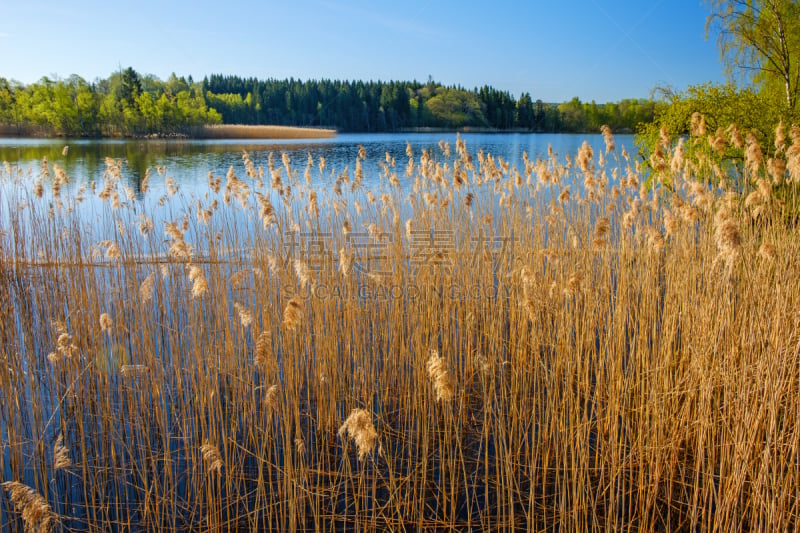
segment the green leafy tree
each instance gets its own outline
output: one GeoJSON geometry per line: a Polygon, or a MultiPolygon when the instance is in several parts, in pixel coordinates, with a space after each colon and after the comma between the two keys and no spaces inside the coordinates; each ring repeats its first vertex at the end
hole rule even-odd
{"type": "Polygon", "coordinates": [[[160,124],[160,131],[166,132],[175,131],[177,124],[175,123],[172,105],[166,94],[163,92],[156,102],[155,107],[156,107],[155,112],[160,124]]]}
{"type": "Polygon", "coordinates": [[[662,126],[671,138],[691,134],[693,117],[695,121],[701,116],[707,133],[715,133],[718,128],[725,128],[735,123],[740,130],[755,133],[763,142],[768,142],[779,119],[777,111],[769,106],[767,98],[751,88],[740,88],[732,83],[721,85],[707,83],[702,85],[692,86],[682,93],[667,93],[665,101],[658,108],[654,121],[644,126],[640,132],[639,144],[644,147],[657,142],[662,126]]]}
{"type": "Polygon", "coordinates": [[[557,109],[560,115],[561,130],[567,132],[578,132],[585,131],[587,124],[586,118],[584,115],[584,106],[578,97],[574,97],[571,101],[558,105],[557,109]]]}
{"type": "Polygon", "coordinates": [[[52,89],[52,95],[51,110],[48,114],[51,125],[59,133],[70,136],[80,134],[80,123],[78,111],[73,100],[72,90],[69,85],[63,82],[57,82],[52,89]]]}
{"type": "Polygon", "coordinates": [[[752,82],[768,95],[783,103],[787,111],[796,117],[798,109],[798,89],[800,85],[800,3],[796,0],[706,0],[711,11],[706,24],[707,33],[711,30],[719,31],[718,46],[721,57],[730,74],[752,82]]]}
{"type": "Polygon", "coordinates": [[[31,124],[41,127],[57,126],[58,123],[53,106],[53,90],[54,82],[47,77],[43,77],[38,83],[32,85],[29,89],[30,98],[27,103],[25,114],[31,124]]]}
{"type": "Polygon", "coordinates": [[[187,81],[184,77],[178,77],[173,71],[165,83],[165,87],[168,97],[173,97],[183,91],[187,91],[191,89],[187,81]]]}
{"type": "Polygon", "coordinates": [[[482,110],[480,101],[476,95],[463,90],[440,88],[436,88],[436,94],[427,101],[426,105],[432,116],[433,125],[443,127],[486,126],[487,122],[482,110]]]}
{"type": "MultiPolygon", "coordinates": [[[[767,95],[750,87],[741,88],[730,82],[724,85],[706,84],[692,87],[681,93],[665,92],[665,99],[657,108],[655,120],[642,128],[635,139],[643,161],[653,172],[652,176],[659,175],[659,165],[668,165],[669,159],[665,154],[680,142],[686,158],[703,162],[704,166],[693,168],[692,172],[715,183],[729,177],[736,179],[735,185],[743,190],[749,187],[743,167],[745,143],[757,142],[763,154],[765,162],[773,157],[782,158],[782,154],[776,153],[775,141],[776,127],[781,119],[779,109],[775,107],[767,95]]],[[[786,183],[781,179],[776,181],[775,195],[786,196],[786,183]]]]}
{"type": "Polygon", "coordinates": [[[17,125],[19,120],[16,98],[17,88],[5,78],[0,78],[0,124],[17,125]]]}
{"type": "Polygon", "coordinates": [[[78,131],[75,132],[76,135],[89,136],[93,136],[99,134],[99,128],[98,119],[100,104],[100,96],[93,87],[80,77],[74,76],[72,80],[73,101],[76,108],[79,125],[78,131]]]}
{"type": "Polygon", "coordinates": [[[158,112],[156,100],[151,92],[144,92],[137,97],[137,105],[144,123],[144,130],[148,133],[153,133],[163,131],[162,117],[158,112]]]}

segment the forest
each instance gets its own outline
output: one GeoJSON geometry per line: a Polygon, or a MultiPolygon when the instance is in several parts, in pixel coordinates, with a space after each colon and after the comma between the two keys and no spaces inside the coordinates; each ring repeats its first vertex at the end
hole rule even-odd
{"type": "Polygon", "coordinates": [[[534,100],[528,92],[516,99],[508,92],[488,86],[469,90],[459,86],[443,86],[430,79],[425,83],[418,82],[342,81],[320,80],[315,81],[246,79],[235,76],[212,75],[201,82],[208,105],[220,113],[224,123],[271,124],[302,126],[333,126],[341,131],[366,132],[401,131],[417,128],[478,128],[543,132],[597,132],[604,123],[617,131],[633,131],[639,123],[652,121],[655,105],[654,101],[629,99],[614,103],[583,103],[577,97],[568,102],[557,104],[534,100]]]}
{"type": "Polygon", "coordinates": [[[38,82],[26,85],[0,77],[0,132],[15,134],[51,135],[77,137],[121,137],[190,135],[200,126],[216,124],[273,125],[334,128],[342,132],[391,132],[433,129],[474,129],[494,131],[556,132],[598,132],[604,123],[617,132],[633,132],[641,124],[653,121],[657,103],[650,99],[627,99],[609,103],[583,102],[577,97],[562,103],[545,103],[526,92],[515,98],[511,93],[488,86],[473,89],[442,85],[430,79],[424,83],[416,81],[364,81],[273,79],[264,80],[216,74],[199,81],[173,74],[165,81],[129,68],[117,70],[107,78],[89,82],[76,74],[64,79],[41,78],[38,82]]]}

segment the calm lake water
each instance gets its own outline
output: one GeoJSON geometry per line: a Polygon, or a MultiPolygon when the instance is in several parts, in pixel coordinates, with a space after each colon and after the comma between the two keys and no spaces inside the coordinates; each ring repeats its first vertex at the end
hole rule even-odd
{"type": "MultiPolygon", "coordinates": [[[[397,175],[402,179],[407,158],[406,145],[410,144],[417,159],[424,149],[431,150],[436,160],[444,160],[438,142],[449,142],[451,151],[455,156],[456,134],[438,134],[403,133],[399,134],[342,134],[332,139],[243,141],[237,140],[147,140],[127,141],[123,140],[37,139],[0,138],[0,160],[20,167],[37,178],[43,156],[60,165],[71,179],[71,188],[102,177],[106,157],[124,160],[123,175],[134,189],[149,167],[155,178],[155,166],[165,167],[167,175],[173,177],[185,193],[201,195],[206,191],[208,171],[223,178],[232,164],[238,175],[243,178],[242,152],[246,150],[256,166],[262,165],[266,169],[270,152],[274,155],[276,165],[281,166],[281,154],[285,152],[291,159],[292,166],[302,176],[310,153],[317,165],[321,156],[326,160],[325,176],[320,175],[317,167],[311,174],[320,186],[332,182],[330,171],[341,173],[347,165],[352,176],[360,144],[366,149],[367,157],[364,167],[364,184],[368,186],[377,184],[380,165],[387,153],[397,161],[397,175]],[[69,145],[68,155],[62,157],[62,148],[69,145]]],[[[598,155],[605,146],[601,135],[575,134],[467,134],[461,136],[473,157],[481,150],[496,157],[501,157],[521,170],[524,151],[531,160],[547,156],[548,145],[562,158],[567,155],[574,156],[583,141],[587,140],[598,155]]],[[[636,154],[632,135],[615,136],[618,154],[623,145],[630,154],[636,154]]]]}
{"type": "MultiPolygon", "coordinates": [[[[62,187],[62,198],[81,196],[84,201],[70,204],[69,209],[84,228],[86,236],[97,242],[115,237],[116,232],[115,217],[97,194],[78,194],[89,185],[97,183],[96,193],[102,187],[107,157],[122,161],[122,183],[133,196],[132,211],[136,216],[146,215],[154,221],[156,234],[163,235],[163,223],[192,213],[199,202],[205,203],[209,189],[209,173],[224,179],[231,165],[238,177],[246,179],[242,151],[247,151],[254,165],[263,167],[265,174],[263,181],[274,205],[280,205],[280,199],[269,188],[270,179],[268,166],[271,153],[276,168],[283,167],[282,154],[288,155],[299,180],[303,181],[309,155],[313,158],[312,184],[323,198],[346,167],[352,180],[360,146],[364,147],[367,157],[363,164],[363,185],[376,193],[389,185],[381,177],[387,154],[397,162],[394,169],[402,187],[410,190],[412,181],[406,177],[407,144],[411,145],[416,163],[424,150],[429,150],[435,161],[446,161],[439,142],[450,144],[450,166],[456,155],[456,134],[343,134],[331,139],[242,141],[238,140],[111,140],[0,138],[0,165],[4,161],[20,170],[22,187],[0,179],[0,228],[9,226],[16,207],[35,203],[46,206],[57,204],[45,179],[42,203],[33,202],[33,184],[41,178],[43,157],[47,158],[50,175],[54,174],[56,164],[63,168],[70,182],[62,187]],[[178,193],[165,204],[167,176],[173,178],[178,193]],[[151,177],[148,194],[141,195],[141,183],[149,169],[151,177]],[[326,162],[324,173],[318,168],[322,157],[326,162]],[[70,146],[67,155],[61,155],[65,146],[70,146]]],[[[548,158],[548,147],[552,148],[562,163],[567,156],[574,157],[585,140],[593,146],[596,160],[606,149],[602,135],[536,134],[462,134],[463,139],[477,166],[479,151],[503,159],[522,173],[524,169],[523,153],[532,160],[548,158]]],[[[607,156],[608,165],[615,168],[623,147],[631,154],[635,154],[634,135],[615,136],[616,152],[607,156]]],[[[234,211],[243,234],[259,223],[234,211]]],[[[27,243],[29,256],[38,257],[43,253],[33,241],[27,243]]],[[[190,241],[198,249],[205,249],[207,242],[190,241]]],[[[28,218],[23,213],[22,224],[28,218]]]]}

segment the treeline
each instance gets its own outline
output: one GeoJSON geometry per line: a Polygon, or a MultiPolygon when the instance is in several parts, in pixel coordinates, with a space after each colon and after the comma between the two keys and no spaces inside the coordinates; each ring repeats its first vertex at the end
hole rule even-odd
{"type": "Polygon", "coordinates": [[[651,100],[630,99],[602,104],[581,102],[578,98],[559,104],[535,100],[526,92],[517,99],[508,92],[487,86],[470,90],[457,86],[444,86],[435,82],[310,80],[241,78],[237,76],[212,75],[199,82],[174,75],[164,82],[151,75],[141,75],[130,67],[90,83],[75,74],[64,81],[45,78],[28,86],[0,78],[0,126],[22,133],[36,133],[75,136],[122,136],[186,134],[199,126],[210,124],[262,124],[335,128],[343,132],[381,132],[406,131],[421,128],[471,128],[541,132],[597,132],[604,123],[616,131],[635,131],[640,124],[652,121],[656,104],[651,100]]]}
{"type": "Polygon", "coordinates": [[[44,77],[38,82],[26,86],[0,78],[0,123],[23,133],[37,133],[87,137],[104,136],[164,135],[185,133],[198,126],[221,123],[221,115],[206,104],[201,85],[174,74],[165,82],[151,75],[142,76],[131,67],[91,83],[76,75],[64,80],[54,80],[44,77]]]}
{"type": "Polygon", "coordinates": [[[274,79],[262,80],[233,76],[213,75],[204,79],[202,84],[208,105],[220,113],[224,123],[265,124],[300,126],[327,126],[350,132],[375,132],[398,131],[416,128],[461,128],[466,127],[543,132],[592,132],[607,124],[616,131],[634,131],[639,124],[653,120],[655,103],[651,100],[629,99],[614,103],[583,103],[577,98],[562,104],[545,103],[541,100],[533,100],[530,94],[524,93],[517,100],[508,92],[485,86],[471,91],[459,86],[443,86],[430,80],[426,83],[395,81],[359,81],[274,79]]]}

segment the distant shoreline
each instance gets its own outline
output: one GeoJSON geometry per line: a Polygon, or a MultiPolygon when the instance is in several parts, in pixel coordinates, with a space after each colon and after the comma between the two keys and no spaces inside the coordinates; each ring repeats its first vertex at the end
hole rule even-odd
{"type": "MultiPolygon", "coordinates": [[[[158,139],[162,140],[177,139],[219,139],[241,140],[308,139],[333,138],[339,133],[336,129],[319,127],[302,127],[290,126],[225,124],[203,126],[180,133],[158,133],[143,135],[107,135],[82,137],[89,139],[158,139]]],[[[538,131],[521,128],[500,129],[488,127],[467,126],[458,128],[438,127],[415,127],[401,128],[394,131],[370,132],[342,132],[346,133],[403,134],[452,134],[456,133],[471,134],[555,134],[578,134],[585,135],[598,133],[593,131],[579,132],[558,132],[538,131]]],[[[18,127],[0,124],[0,137],[73,138],[51,132],[44,128],[26,125],[18,127]]],[[[633,132],[627,129],[613,132],[617,134],[632,134],[633,132]]]]}
{"type": "MultiPolygon", "coordinates": [[[[184,133],[158,133],[146,135],[108,135],[86,138],[111,139],[117,138],[144,139],[295,139],[331,138],[336,136],[337,130],[329,128],[302,127],[267,125],[245,125],[227,124],[225,125],[210,125],[194,128],[184,133]]],[[[44,128],[26,125],[20,126],[0,125],[0,136],[7,137],[23,137],[64,138],[64,135],[56,134],[44,128]]]]}
{"type": "MultiPolygon", "coordinates": [[[[461,133],[468,134],[472,133],[479,134],[511,134],[515,133],[522,134],[541,134],[552,135],[571,134],[584,135],[599,134],[599,132],[592,131],[574,132],[561,132],[539,131],[523,128],[514,128],[502,129],[487,127],[466,126],[458,128],[436,127],[419,127],[403,128],[399,129],[395,132],[379,132],[382,133],[429,133],[444,134],[461,133]]],[[[627,131],[613,132],[616,133],[627,134],[633,132],[627,131]]]]}

